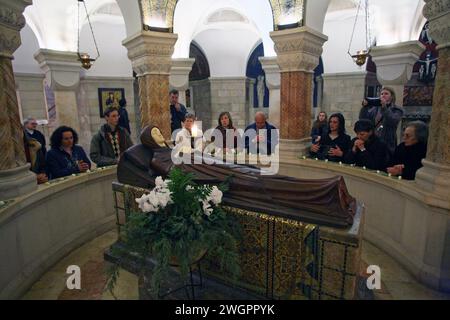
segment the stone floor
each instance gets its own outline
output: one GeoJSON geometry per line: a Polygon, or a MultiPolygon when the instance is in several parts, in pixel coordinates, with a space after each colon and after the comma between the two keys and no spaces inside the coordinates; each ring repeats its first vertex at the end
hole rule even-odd
{"type": "MultiPolygon", "coordinates": [[[[109,300],[114,298],[110,293],[103,290],[106,282],[104,271],[106,263],[103,259],[103,253],[110,245],[116,241],[117,235],[115,231],[110,231],[75,250],[60,261],[39,280],[33,286],[23,297],[23,299],[50,299],[71,300],[76,299],[109,300]],[[66,281],[68,277],[66,270],[69,265],[78,265],[81,270],[81,290],[70,290],[66,288],[66,281]]],[[[382,285],[380,290],[374,290],[374,298],[383,300],[402,299],[429,299],[450,300],[450,294],[434,291],[420,284],[391,258],[369,243],[364,241],[362,256],[363,262],[361,267],[362,273],[370,265],[379,265],[381,269],[382,285]]],[[[122,300],[129,299],[138,299],[138,281],[136,276],[122,269],[114,292],[115,298],[122,300]]]]}

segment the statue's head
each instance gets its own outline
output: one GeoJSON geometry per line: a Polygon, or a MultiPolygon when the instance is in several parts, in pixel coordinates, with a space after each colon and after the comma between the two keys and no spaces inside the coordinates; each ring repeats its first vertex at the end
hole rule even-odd
{"type": "Polygon", "coordinates": [[[167,147],[165,140],[159,128],[155,126],[151,125],[149,125],[144,128],[141,133],[140,138],[142,144],[153,149],[162,148],[167,147]]]}

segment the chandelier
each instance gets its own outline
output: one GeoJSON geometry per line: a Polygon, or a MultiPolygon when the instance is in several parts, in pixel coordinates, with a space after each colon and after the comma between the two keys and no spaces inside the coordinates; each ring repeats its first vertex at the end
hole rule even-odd
{"type": "Polygon", "coordinates": [[[360,67],[366,63],[366,60],[370,54],[371,44],[372,46],[370,28],[369,5],[369,0],[360,0],[358,6],[354,24],[352,33],[348,49],[348,53],[354,61],[360,67]],[[365,18],[365,40],[366,44],[365,48],[357,51],[355,55],[350,53],[358,18],[363,2],[364,2],[365,18]]]}
{"type": "Polygon", "coordinates": [[[83,68],[87,70],[88,68],[89,70],[92,65],[92,61],[93,62],[99,58],[100,56],[97,44],[92,27],[89,16],[85,1],[83,0],[78,0],[78,30],[77,45],[77,49],[78,61],[80,61],[83,68]],[[82,2],[84,7],[84,8],[87,19],[90,29],[95,46],[97,52],[97,56],[95,59],[90,57],[89,53],[84,53],[80,52],[80,34],[81,30],[80,21],[80,8],[82,2]]]}

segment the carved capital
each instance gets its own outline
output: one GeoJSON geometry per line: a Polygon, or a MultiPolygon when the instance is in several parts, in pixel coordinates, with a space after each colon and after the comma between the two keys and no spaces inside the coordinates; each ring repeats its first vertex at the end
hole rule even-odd
{"type": "Polygon", "coordinates": [[[185,90],[188,88],[189,78],[189,73],[191,72],[193,64],[194,64],[195,60],[194,58],[180,58],[176,59],[172,59],[172,65],[170,73],[169,82],[170,86],[178,90],[185,90]]]}
{"type": "Polygon", "coordinates": [[[171,57],[173,53],[175,43],[177,39],[177,34],[149,31],[143,31],[135,35],[124,40],[122,43],[128,50],[128,56],[132,63],[133,70],[137,73],[137,76],[142,76],[151,74],[160,75],[169,75],[172,65],[172,61],[171,57]]]}
{"type": "Polygon", "coordinates": [[[280,68],[281,72],[299,71],[312,72],[319,63],[319,58],[322,54],[324,42],[328,40],[328,37],[308,27],[304,26],[304,27],[271,32],[270,35],[275,44],[275,51],[278,57],[277,61],[280,68]]]}
{"type": "Polygon", "coordinates": [[[419,58],[421,54],[425,49],[424,45],[415,39],[414,41],[403,42],[392,45],[380,46],[376,46],[372,48],[371,53],[372,58],[377,67],[377,76],[379,81],[384,85],[404,85],[411,78],[413,67],[419,58]]]}
{"type": "Polygon", "coordinates": [[[21,44],[20,31],[26,24],[23,14],[25,7],[32,4],[32,0],[0,0],[0,55],[13,57],[11,56],[21,44]]]}
{"type": "Polygon", "coordinates": [[[79,83],[81,67],[81,64],[78,60],[78,55],[74,52],[60,51],[44,49],[40,49],[34,56],[35,60],[38,62],[40,67],[45,74],[47,82],[53,90],[62,91],[72,90],[76,89],[79,83]]]}
{"type": "Polygon", "coordinates": [[[425,0],[426,3],[423,10],[423,14],[427,20],[431,23],[429,24],[431,35],[435,40],[441,47],[445,47],[450,46],[450,0],[425,0]]]}
{"type": "Polygon", "coordinates": [[[269,90],[276,89],[280,89],[280,69],[277,62],[277,58],[275,57],[259,57],[259,60],[266,75],[266,84],[269,90]]]}

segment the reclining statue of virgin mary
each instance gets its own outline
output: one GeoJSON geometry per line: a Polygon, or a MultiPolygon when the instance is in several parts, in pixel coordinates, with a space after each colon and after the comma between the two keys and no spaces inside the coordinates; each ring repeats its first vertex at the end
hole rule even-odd
{"type": "Polygon", "coordinates": [[[132,147],[125,151],[118,164],[117,174],[119,183],[126,184],[143,188],[154,188],[156,177],[161,176],[165,179],[172,168],[179,167],[185,172],[193,174],[195,183],[217,185],[228,179],[228,190],[223,197],[223,204],[229,206],[314,224],[344,228],[352,226],[356,208],[356,201],[348,192],[343,177],[339,176],[325,179],[300,179],[279,175],[260,175],[260,168],[254,166],[225,163],[215,164],[196,163],[188,164],[184,163],[176,164],[172,161],[172,149],[168,147],[159,129],[151,125],[144,128],[140,137],[141,143],[132,147]]]}

